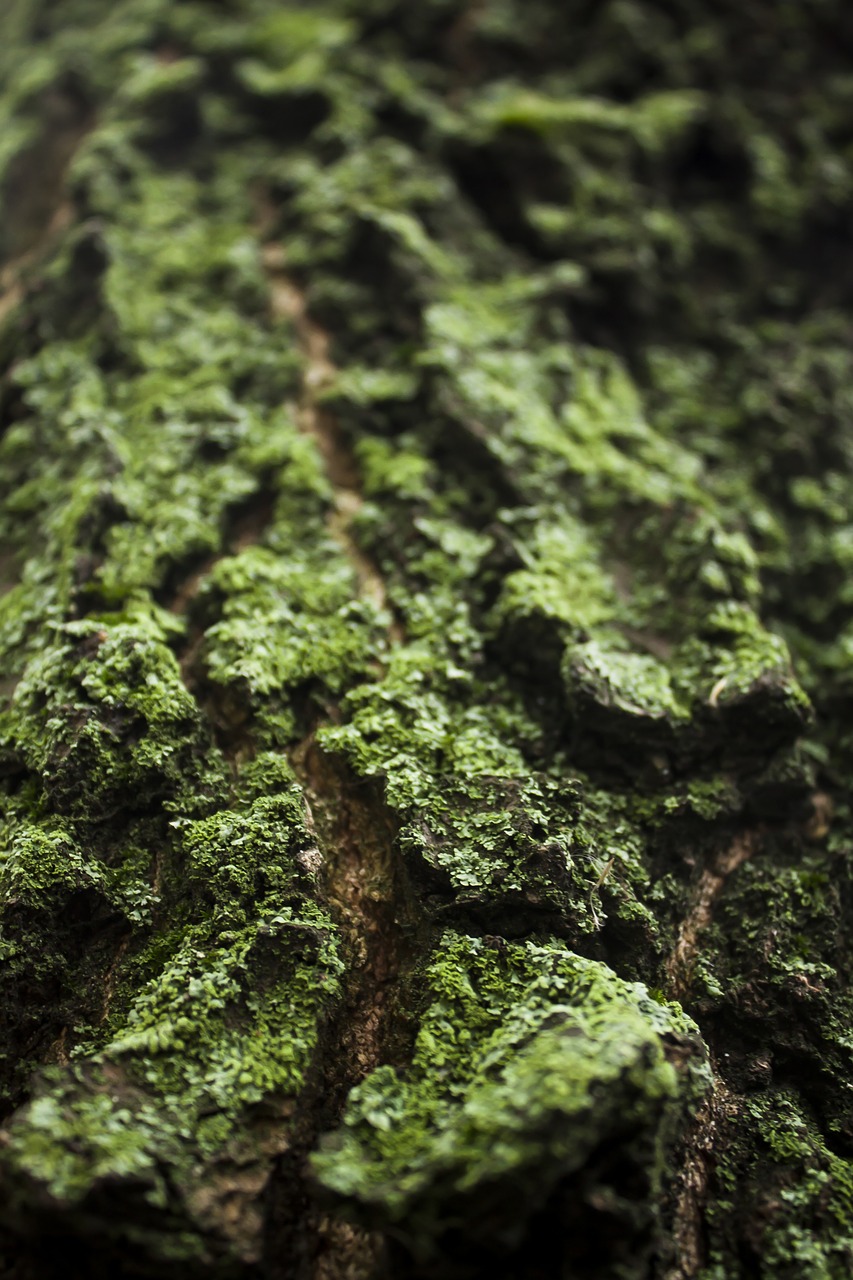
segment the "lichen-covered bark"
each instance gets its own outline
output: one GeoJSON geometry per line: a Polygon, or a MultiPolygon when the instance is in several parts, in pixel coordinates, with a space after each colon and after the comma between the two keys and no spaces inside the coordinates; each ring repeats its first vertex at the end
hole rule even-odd
{"type": "Polygon", "coordinates": [[[853,1270],[852,736],[853,262],[853,15],[839,0],[746,5],[688,0],[315,0],[11,0],[0,18],[0,682],[0,1091],[0,1272],[12,1280],[117,1275],[290,1280],[569,1280],[840,1280],[853,1270]]]}

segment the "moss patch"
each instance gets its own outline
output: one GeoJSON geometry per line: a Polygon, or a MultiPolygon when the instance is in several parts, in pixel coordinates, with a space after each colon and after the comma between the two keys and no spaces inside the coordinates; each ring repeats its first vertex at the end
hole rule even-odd
{"type": "MultiPolygon", "coordinates": [[[[402,1076],[382,1067],[353,1092],[340,1134],[314,1157],[314,1167],[323,1184],[399,1237],[418,1260],[475,1249],[482,1258],[515,1250],[525,1238],[529,1223],[555,1193],[611,1203],[612,1261],[633,1267],[624,1274],[643,1274],[655,1236],[655,1201],[680,1108],[697,1100],[710,1080],[693,1026],[675,1006],[658,1005],[640,987],[622,983],[606,966],[582,959],[554,944],[506,944],[449,934],[432,958],[426,974],[428,994],[410,1069],[402,1076]],[[618,1134],[633,1191],[618,1186],[619,1175],[583,1173],[597,1164],[596,1151],[618,1134]]],[[[571,1257],[571,1232],[565,1233],[561,1248],[571,1257]]]]}

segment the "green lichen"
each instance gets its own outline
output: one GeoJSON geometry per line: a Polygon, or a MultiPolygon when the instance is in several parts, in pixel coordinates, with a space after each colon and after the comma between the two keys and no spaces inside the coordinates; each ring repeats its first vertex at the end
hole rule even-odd
{"type": "MultiPolygon", "coordinates": [[[[167,1257],[181,1251],[210,1258],[241,1244],[241,1229],[217,1223],[217,1204],[230,1194],[226,1182],[217,1191],[217,1164],[224,1154],[259,1168],[259,1185],[266,1179],[273,1156],[286,1147],[288,1099],[298,1095],[314,1065],[322,1030],[339,998],[343,966],[335,928],[327,915],[309,896],[316,854],[302,823],[302,800],[293,782],[278,796],[264,794],[242,808],[196,820],[176,819],[184,878],[191,888],[191,915],[173,935],[165,958],[161,941],[125,964],[106,1026],[78,1048],[70,1071],[46,1078],[40,1095],[10,1126],[5,1158],[8,1171],[54,1212],[95,1204],[103,1187],[128,1180],[131,1195],[176,1218],[164,1168],[182,1184],[183,1209],[176,1221],[155,1223],[142,1235],[148,1251],[167,1257]],[[247,1117],[260,1105],[273,1106],[280,1115],[280,1136],[271,1143],[246,1133],[247,1117]]],[[[101,1229],[129,1239],[121,1220],[101,1229]]],[[[13,888],[20,877],[20,857],[9,876],[13,888]]]]}
{"type": "MultiPolygon", "coordinates": [[[[254,712],[258,716],[260,742],[269,734],[272,745],[296,737],[294,712],[287,713],[295,692],[317,684],[336,694],[364,673],[382,652],[385,630],[381,613],[367,601],[358,601],[354,571],[331,539],[322,538],[312,555],[284,559],[272,549],[254,547],[218,563],[207,580],[205,594],[223,599],[220,618],[206,630],[203,658],[209,681],[228,691],[243,717],[254,712]]],[[[269,540],[277,538],[274,525],[269,540]]]]}
{"type": "Polygon", "coordinates": [[[542,517],[533,527],[532,546],[519,545],[519,555],[524,559],[524,567],[506,576],[493,616],[495,626],[528,630],[523,625],[541,620],[557,624],[564,637],[580,637],[618,617],[619,610],[615,587],[609,575],[597,559],[595,547],[588,530],[578,521],[565,518],[559,523],[547,524],[542,517]]]}
{"type": "MultiPolygon", "coordinates": [[[[115,1231],[159,1258],[256,1253],[259,1225],[221,1229],[216,1222],[222,1152],[258,1168],[259,1186],[288,1139],[288,1110],[316,1067],[321,1037],[339,998],[342,965],[336,932],[312,881],[319,857],[303,825],[303,800],[280,756],[253,761],[237,784],[213,738],[224,730],[188,684],[186,652],[196,626],[191,578],[201,565],[231,552],[201,601],[211,639],[203,653],[203,681],[216,684],[218,655],[241,690],[240,601],[265,553],[242,549],[246,534],[262,539],[266,505],[271,546],[302,534],[306,560],[289,575],[291,612],[280,612],[275,573],[266,590],[273,646],[281,644],[297,614],[314,620],[298,661],[281,661],[258,683],[278,696],[273,744],[279,753],[293,733],[292,698],[322,682],[335,689],[366,666],[378,623],[358,603],[354,575],[323,525],[331,496],[316,449],[293,421],[302,363],[291,325],[271,318],[249,185],[264,157],[252,151],[174,166],[162,160],[181,129],[220,128],[206,62],[191,53],[174,60],[154,55],[170,36],[168,5],[130,4],[87,12],[85,42],[69,9],[62,24],[48,23],[41,55],[12,89],[11,108],[66,75],[100,108],[97,125],[79,146],[67,173],[79,215],[70,233],[49,243],[34,287],[6,319],[4,339],[18,342],[2,396],[18,406],[0,447],[0,469],[9,494],[0,540],[22,550],[11,559],[15,583],[0,603],[0,641],[9,697],[2,714],[3,796],[2,937],[8,1040],[3,1046],[4,1085],[16,1101],[32,1066],[56,1056],[57,1037],[74,1064],[45,1077],[36,1102],[10,1122],[5,1171],[24,1219],[33,1204],[75,1223],[88,1215],[110,1237],[110,1215],[96,1207],[107,1185],[147,1204],[145,1229],[117,1219],[115,1231]],[[275,1098],[277,1138],[245,1140],[247,1116],[275,1098]],[[317,642],[331,599],[340,615],[319,659],[317,642]],[[338,566],[334,589],[318,585],[331,564],[338,566]],[[223,608],[222,584],[235,603],[223,608]]],[[[37,121],[7,141],[26,156],[37,121]]]]}
{"type": "Polygon", "coordinates": [[[612,651],[608,653],[593,641],[568,650],[567,682],[572,696],[581,697],[585,695],[603,706],[611,706],[630,715],[670,722],[684,719],[687,712],[674,693],[670,675],[664,663],[647,654],[612,651]]]}
{"type": "Polygon", "coordinates": [[[625,984],[603,965],[583,959],[554,944],[500,944],[449,934],[433,957],[427,974],[429,1001],[421,1020],[411,1067],[403,1076],[383,1067],[352,1092],[341,1132],[314,1157],[314,1169],[325,1186],[361,1210],[371,1222],[387,1225],[419,1261],[472,1244],[485,1257],[519,1247],[528,1222],[561,1182],[578,1178],[580,1196],[626,1197],[615,1217],[636,1251],[627,1274],[642,1274],[655,1238],[655,1201],[679,1109],[700,1097],[709,1080],[693,1026],[675,1006],[656,1005],[641,986],[625,984]],[[582,1170],[595,1160],[595,1152],[618,1132],[635,1179],[635,1192],[584,1182],[582,1170]],[[666,1043],[683,1047],[682,1068],[667,1059],[666,1043]]]}
{"type": "Polygon", "coordinates": [[[55,811],[101,818],[131,793],[139,805],[174,794],[191,776],[193,757],[201,757],[205,743],[196,704],[184,686],[175,657],[158,636],[135,624],[105,621],[67,624],[64,642],[31,663],[15,691],[3,731],[7,752],[20,751],[23,765],[40,778],[46,804],[55,811]],[[79,787],[84,777],[87,789],[84,796],[79,787]]]}
{"type": "Polygon", "coordinates": [[[726,1160],[719,1173],[720,1208],[711,1211],[711,1246],[708,1264],[701,1272],[703,1280],[719,1280],[731,1273],[725,1260],[725,1212],[737,1187],[745,1187],[755,1231],[749,1246],[750,1265],[759,1277],[804,1275],[814,1279],[839,1280],[849,1272],[853,1250],[850,1215],[853,1208],[853,1187],[850,1161],[828,1148],[813,1118],[791,1092],[783,1089],[747,1101],[741,1121],[743,1127],[736,1156],[726,1160]]]}
{"type": "Polygon", "coordinates": [[[774,10],[632,3],[328,0],[312,5],[17,0],[3,15],[0,174],[4,255],[35,249],[0,297],[0,575],[0,760],[4,1087],[17,1107],[34,1067],[72,1055],[9,1120],[5,1161],[16,1212],[46,1205],[64,1233],[113,1229],[92,1207],[107,1186],[127,1198],[117,1231],[158,1258],[256,1256],[259,1224],[229,1245],[214,1223],[216,1166],[245,1157],[262,1179],[296,1125],[310,1130],[329,1021],[345,987],[352,1007],[368,1007],[358,945],[342,949],[313,874],[319,859],[286,753],[308,774],[309,738],[333,756],[343,795],[382,795],[414,902],[404,980],[423,1019],[412,1066],[378,1071],[354,1095],[338,1147],[317,1159],[344,1208],[383,1224],[429,1267],[432,1246],[473,1272],[450,1238],[458,1230],[486,1249],[498,1203],[517,1275],[535,1269],[569,1218],[582,1237],[615,1220],[613,1273],[646,1269],[672,1178],[663,1165],[700,1098],[669,1051],[695,1034],[678,1012],[647,1000],[632,981],[670,990],[672,952],[704,879],[747,834],[753,855],[720,883],[686,993],[745,1128],[720,1132],[719,1179],[708,1194],[708,1277],[841,1275],[848,1266],[849,998],[851,476],[848,206],[852,195],[847,13],[835,0],[774,10]],[[339,370],[317,389],[295,324],[273,314],[261,240],[272,241],[339,370]],[[336,490],[306,426],[305,396],[332,416],[363,503],[336,490]],[[638,1196],[601,1174],[596,1155],[609,1140],[641,1171],[638,1196]],[[384,579],[385,607],[366,598],[349,540],[384,579]],[[264,1149],[249,1119],[287,1099],[264,1149]],[[425,973],[423,954],[450,921],[458,929],[425,973]],[[66,184],[72,225],[49,231],[66,184]],[[576,1194],[570,1208],[549,1198],[564,1178],[576,1194]]]}

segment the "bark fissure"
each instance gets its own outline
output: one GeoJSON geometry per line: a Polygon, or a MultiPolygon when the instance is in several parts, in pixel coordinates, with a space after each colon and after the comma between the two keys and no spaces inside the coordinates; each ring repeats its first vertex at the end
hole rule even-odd
{"type": "Polygon", "coordinates": [[[372,559],[360,548],[351,528],[363,504],[358,462],[334,415],[322,406],[322,393],[334,380],[337,371],[330,354],[331,342],[329,335],[310,315],[305,293],[286,272],[286,256],[280,244],[269,243],[264,246],[263,256],[270,284],[273,313],[293,321],[305,362],[300,400],[296,408],[296,421],[301,430],[316,442],[333,492],[333,507],[328,520],[329,529],[353,566],[361,592],[380,609],[389,613],[389,639],[392,644],[404,643],[405,635],[401,624],[389,605],[387,589],[381,574],[372,559]]]}
{"type": "MultiPolygon", "coordinates": [[[[355,996],[344,1029],[344,1055],[350,1064],[343,1078],[354,1084],[382,1061],[382,1029],[387,995],[399,973],[403,943],[402,925],[397,915],[405,903],[394,820],[381,799],[380,785],[351,776],[342,762],[323,752],[312,733],[292,753],[293,764],[304,787],[312,825],[319,826],[321,847],[325,850],[323,878],[325,895],[340,923],[354,964],[355,996]]],[[[309,316],[305,295],[284,272],[284,255],[279,245],[267,244],[264,249],[274,311],[293,320],[305,362],[302,395],[297,411],[298,426],[317,443],[333,493],[333,506],[328,526],[353,566],[361,592],[384,611],[389,611],[383,578],[373,561],[359,548],[350,527],[362,504],[358,464],[333,415],[323,408],[319,397],[335,376],[329,335],[309,316]]],[[[389,643],[401,643],[404,638],[398,621],[389,618],[389,643]]]]}
{"type": "Polygon", "coordinates": [[[689,998],[692,979],[703,936],[712,923],[715,905],[726,885],[728,879],[737,869],[757,852],[762,838],[759,829],[741,833],[725,848],[716,855],[709,866],[703,868],[693,894],[691,905],[679,928],[675,945],[667,961],[667,972],[674,998],[682,1002],[689,998]]]}
{"type": "Polygon", "coordinates": [[[6,262],[0,269],[0,325],[26,295],[26,285],[23,277],[28,269],[35,265],[38,261],[73,223],[75,212],[73,204],[66,199],[58,205],[46,228],[36,243],[6,262]]]}
{"type": "MultiPolygon", "coordinates": [[[[321,750],[312,732],[290,755],[304,792],[308,828],[315,834],[322,859],[319,872],[320,889],[343,936],[349,974],[341,1008],[329,1033],[313,1116],[300,1145],[303,1161],[324,1130],[337,1126],[350,1090],[394,1053],[390,1046],[396,1017],[402,1014],[395,1003],[412,949],[414,921],[399,853],[394,819],[384,803],[379,786],[354,777],[341,760],[321,750]]],[[[313,1198],[309,1170],[300,1171],[307,1181],[307,1203],[299,1231],[306,1254],[313,1259],[310,1271],[315,1280],[344,1280],[345,1276],[366,1274],[377,1265],[382,1249],[381,1237],[330,1217],[313,1198]],[[355,1262],[363,1269],[353,1273],[355,1262]]]]}
{"type": "MultiPolygon", "coordinates": [[[[400,980],[411,952],[410,935],[415,925],[397,842],[396,821],[382,798],[381,784],[355,777],[341,758],[331,756],[315,741],[320,719],[289,755],[304,792],[307,826],[315,834],[322,859],[319,871],[321,893],[341,931],[350,968],[343,1005],[329,1033],[313,1114],[294,1145],[285,1176],[292,1179],[294,1163],[303,1162],[295,1176],[305,1182],[302,1219],[283,1235],[304,1259],[302,1275],[318,1280],[336,1280],[375,1272],[383,1250],[382,1237],[328,1215],[312,1196],[310,1175],[304,1163],[323,1130],[338,1124],[350,1090],[385,1060],[400,980]]],[[[292,321],[304,363],[300,398],[292,410],[299,429],[316,443],[333,495],[326,526],[353,568],[360,593],[388,617],[388,641],[391,646],[405,642],[404,629],[389,604],[385,583],[376,564],[360,547],[351,527],[363,504],[359,464],[334,415],[323,407],[322,395],[337,374],[330,355],[331,337],[309,314],[306,295],[287,273],[285,253],[278,243],[266,243],[263,250],[273,314],[292,321]]],[[[337,709],[327,706],[323,720],[337,719],[337,709]]]]}

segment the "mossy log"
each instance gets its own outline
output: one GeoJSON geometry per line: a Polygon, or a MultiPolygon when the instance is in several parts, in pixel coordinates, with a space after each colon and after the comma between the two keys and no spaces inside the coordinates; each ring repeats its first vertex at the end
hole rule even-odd
{"type": "Polygon", "coordinates": [[[417,0],[6,0],[0,18],[0,1094],[0,1274],[7,1280],[476,1280],[843,1280],[853,1274],[853,587],[853,9],[842,0],[417,0]]]}

